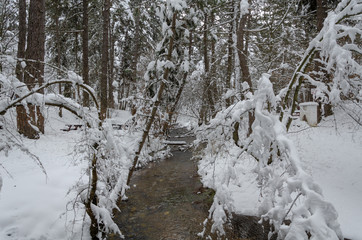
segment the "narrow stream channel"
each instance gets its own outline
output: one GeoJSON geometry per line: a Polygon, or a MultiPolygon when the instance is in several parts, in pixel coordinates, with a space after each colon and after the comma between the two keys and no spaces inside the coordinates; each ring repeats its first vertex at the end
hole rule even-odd
{"type": "MultiPolygon", "coordinates": [[[[197,234],[202,231],[202,223],[208,216],[208,202],[211,198],[208,191],[200,191],[202,187],[197,174],[197,169],[196,162],[191,159],[193,154],[189,151],[172,150],[173,156],[165,160],[152,164],[146,168],[136,172],[131,182],[131,188],[127,193],[129,200],[120,204],[121,212],[116,213],[115,220],[126,239],[141,240],[160,240],[164,239],[171,240],[176,240],[198,239],[197,234]]],[[[190,137],[183,138],[171,139],[172,140],[192,142],[190,137]]],[[[181,133],[180,130],[175,130],[172,135],[177,135],[181,133]]],[[[121,239],[118,237],[111,237],[112,240],[121,239]]]]}

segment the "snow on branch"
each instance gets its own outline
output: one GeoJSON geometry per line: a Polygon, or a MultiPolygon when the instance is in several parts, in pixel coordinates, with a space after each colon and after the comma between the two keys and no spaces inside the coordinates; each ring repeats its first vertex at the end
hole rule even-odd
{"type": "MultiPolygon", "coordinates": [[[[348,97],[353,96],[357,99],[361,97],[362,81],[361,83],[362,73],[362,66],[358,60],[361,56],[362,51],[360,43],[362,30],[361,20],[362,16],[362,0],[343,0],[334,11],[330,12],[324,22],[324,26],[320,32],[310,43],[289,84],[287,90],[282,90],[280,96],[283,100],[283,107],[286,108],[292,91],[294,91],[294,96],[292,100],[292,105],[288,116],[287,127],[289,127],[291,120],[290,116],[296,109],[298,92],[303,81],[306,80],[316,87],[316,93],[314,98],[326,103],[338,104],[341,100],[341,96],[348,97]],[[321,64],[322,72],[315,74],[306,73],[309,66],[318,52],[319,59],[317,64],[321,64]]],[[[282,112],[280,118],[282,121],[284,113],[282,112]]]]}
{"type": "MultiPolygon", "coordinates": [[[[27,86],[14,77],[7,77],[1,74],[0,75],[0,83],[7,93],[1,96],[0,101],[0,115],[4,115],[8,109],[12,108],[19,104],[23,104],[27,102],[33,104],[38,105],[42,105],[40,99],[48,100],[54,104],[55,102],[51,100],[51,97],[45,97],[49,94],[46,95],[38,93],[44,89],[57,84],[61,83],[68,84],[72,84],[76,86],[79,86],[85,90],[92,97],[97,108],[99,107],[94,90],[87,85],[83,84],[80,77],[75,77],[74,73],[70,72],[68,79],[52,81],[47,82],[41,86],[33,89],[29,90],[27,86]]],[[[63,97],[62,103],[66,108],[67,106],[71,109],[74,108],[74,101],[67,99],[63,97]]],[[[54,95],[48,95],[54,98],[54,95]]]]}
{"type": "MultiPolygon", "coordinates": [[[[277,98],[274,94],[272,84],[269,79],[270,75],[264,73],[259,81],[257,90],[250,100],[241,101],[218,113],[209,125],[200,127],[197,133],[198,142],[207,142],[199,164],[199,170],[204,186],[215,190],[214,202],[210,210],[209,219],[213,220],[212,232],[224,233],[223,226],[228,220],[227,215],[235,210],[235,199],[230,197],[236,185],[240,181],[239,177],[245,173],[237,172],[238,166],[251,165],[249,176],[254,179],[248,179],[251,183],[256,181],[255,188],[259,188],[260,196],[258,213],[262,218],[260,222],[267,221],[275,227],[271,234],[277,234],[279,239],[341,239],[342,235],[337,219],[337,213],[332,204],[324,200],[321,189],[301,167],[297,152],[293,144],[286,135],[286,129],[272,110],[277,107],[277,98]],[[248,122],[243,120],[249,111],[255,111],[255,120],[252,126],[252,134],[246,138],[248,122]]],[[[241,185],[240,191],[244,191],[241,185]]]]}

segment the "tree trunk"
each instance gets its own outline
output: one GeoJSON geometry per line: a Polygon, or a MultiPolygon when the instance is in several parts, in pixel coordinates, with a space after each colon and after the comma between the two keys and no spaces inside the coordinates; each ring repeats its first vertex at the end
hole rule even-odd
{"type": "MultiPolygon", "coordinates": [[[[17,57],[20,59],[26,58],[25,57],[26,34],[26,0],[19,0],[19,37],[18,48],[17,57]]],[[[24,124],[24,119],[28,118],[27,117],[26,115],[25,108],[22,106],[17,106],[16,110],[17,112],[17,128],[19,132],[22,132],[25,127],[24,124]]],[[[24,70],[21,64],[21,60],[18,60],[16,68],[16,76],[22,83],[24,80],[24,70]]]]}
{"type": "Polygon", "coordinates": [[[204,26],[203,46],[204,64],[204,70],[205,72],[203,88],[202,103],[199,119],[199,124],[200,126],[203,122],[206,123],[208,118],[208,113],[210,110],[212,115],[215,111],[214,104],[212,93],[212,88],[210,78],[210,63],[208,51],[209,49],[208,29],[209,25],[209,17],[207,13],[205,13],[204,26]]]}
{"type": "MultiPolygon", "coordinates": [[[[89,31],[88,22],[88,0],[83,0],[83,21],[82,44],[82,63],[83,67],[82,70],[83,80],[84,84],[90,85],[89,84],[89,51],[88,42],[89,36],[88,29],[89,31]]],[[[89,107],[89,95],[85,92],[83,92],[83,104],[85,107],[89,107]]]]}
{"type": "MultiPolygon", "coordinates": [[[[248,21],[250,14],[246,14],[241,17],[238,27],[237,34],[237,51],[239,59],[240,67],[242,74],[241,82],[246,82],[249,86],[248,92],[249,90],[252,94],[253,93],[251,77],[249,68],[248,63],[248,49],[246,48],[247,44],[247,38],[244,30],[248,21]],[[244,43],[245,40],[245,45],[244,43]]],[[[249,113],[249,124],[248,137],[252,132],[252,125],[254,121],[255,117],[254,118],[254,113],[250,112],[249,113]]]]}
{"type": "MultiPolygon", "coordinates": [[[[57,75],[58,81],[61,77],[61,57],[62,53],[61,48],[61,44],[60,25],[59,21],[60,15],[59,17],[60,13],[59,2],[57,2],[56,9],[57,13],[54,17],[56,30],[56,56],[55,60],[57,68],[57,75]]],[[[61,94],[62,94],[62,86],[60,83],[58,86],[58,93],[61,94]]],[[[62,117],[63,115],[62,108],[59,108],[59,112],[58,113],[59,117],[62,117]]]]}
{"type": "Polygon", "coordinates": [[[115,53],[114,55],[115,47],[114,49],[115,41],[113,33],[114,22],[112,27],[110,24],[110,31],[109,37],[110,49],[109,64],[108,69],[109,67],[108,84],[108,107],[110,108],[114,108],[114,95],[113,93],[114,89],[113,85],[114,77],[114,61],[115,53]]]}
{"type": "MultiPolygon", "coordinates": [[[[17,58],[22,59],[25,57],[26,34],[26,0],[19,0],[19,35],[17,58]]],[[[23,60],[18,60],[16,68],[16,75],[18,79],[22,82],[24,81],[24,73],[23,68],[21,65],[21,61],[23,60]]]]}
{"type": "Polygon", "coordinates": [[[108,103],[107,98],[108,98],[107,94],[108,76],[108,68],[109,56],[108,52],[109,44],[109,27],[110,5],[110,0],[104,0],[103,13],[102,11],[103,19],[103,32],[102,53],[102,63],[100,88],[101,92],[101,102],[100,119],[102,120],[106,118],[107,108],[108,103]]]}
{"type": "MultiPolygon", "coordinates": [[[[230,90],[231,88],[231,80],[233,69],[233,61],[234,63],[233,55],[234,51],[233,50],[233,37],[234,25],[234,21],[231,21],[230,23],[228,37],[228,48],[227,67],[226,81],[225,83],[226,91],[230,90]]],[[[234,15],[234,0],[231,1],[232,8],[231,6],[232,10],[230,16],[231,16],[230,19],[233,19],[234,15]]],[[[230,100],[232,99],[228,98],[226,100],[226,107],[228,107],[230,106],[232,101],[230,100]]]]}
{"type": "MultiPolygon", "coordinates": [[[[161,102],[163,92],[165,88],[165,82],[161,80],[160,86],[157,93],[156,100],[154,103],[153,108],[152,106],[151,116],[147,119],[145,129],[144,129],[141,141],[139,144],[139,148],[135,154],[135,158],[134,158],[132,167],[129,172],[127,180],[127,185],[129,185],[132,176],[135,169],[141,152],[148,136],[156,114],[158,108],[161,102]]],[[[171,27],[173,34],[169,42],[167,60],[170,61],[172,57],[172,55],[176,33],[176,20],[177,14],[175,13],[174,12],[171,27]]],[[[169,75],[169,68],[166,68],[163,75],[163,79],[167,80],[169,75]]]]}
{"type": "MultiPolygon", "coordinates": [[[[174,104],[173,104],[168,113],[168,120],[166,121],[165,122],[163,126],[163,130],[162,130],[164,134],[167,134],[169,128],[172,122],[172,118],[175,113],[176,109],[178,104],[187,81],[186,82],[188,74],[189,73],[184,73],[183,79],[181,84],[176,95],[174,104]]],[[[189,63],[191,60],[191,58],[193,51],[192,45],[193,41],[193,36],[192,32],[190,32],[189,43],[189,48],[188,55],[189,53],[188,59],[189,63]]]]}
{"type": "Polygon", "coordinates": [[[141,1],[137,0],[139,1],[136,1],[137,6],[136,7],[134,16],[135,22],[135,28],[134,39],[135,39],[133,51],[132,66],[131,64],[132,76],[133,87],[132,91],[136,90],[137,82],[138,78],[137,80],[138,73],[137,75],[137,68],[139,60],[141,53],[141,41],[140,37],[141,37],[140,17],[140,7],[141,1]]]}
{"type": "MultiPolygon", "coordinates": [[[[25,69],[24,82],[30,90],[37,85],[41,85],[43,83],[44,71],[45,40],[45,0],[31,0],[29,10],[28,30],[27,43],[27,48],[25,54],[27,60],[27,65],[25,69]]],[[[24,111],[19,115],[17,120],[21,122],[18,129],[20,133],[29,138],[34,139],[39,138],[39,132],[44,133],[44,118],[40,111],[39,107],[28,105],[29,112],[24,111]]]]}
{"type": "MultiPolygon", "coordinates": [[[[316,13],[317,21],[317,30],[319,33],[323,27],[324,21],[327,16],[326,0],[317,0],[317,9],[316,13]]],[[[322,70],[323,69],[320,62],[316,61],[316,72],[322,71],[323,72],[322,79],[323,82],[329,82],[331,81],[330,77],[327,72],[322,70]]],[[[324,109],[323,116],[326,117],[332,115],[333,115],[333,109],[332,104],[328,103],[323,105],[323,111],[324,109]]],[[[320,58],[319,54],[317,54],[316,58],[320,58]]],[[[320,111],[322,110],[320,107],[320,111]]]]}

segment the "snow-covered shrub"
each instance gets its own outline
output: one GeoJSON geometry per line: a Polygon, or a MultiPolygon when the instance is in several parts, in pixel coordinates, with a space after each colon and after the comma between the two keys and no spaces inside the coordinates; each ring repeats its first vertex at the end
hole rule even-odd
{"type": "Polygon", "coordinates": [[[198,142],[207,141],[207,145],[203,152],[202,159],[199,164],[199,170],[204,186],[212,188],[216,191],[213,204],[211,208],[209,217],[213,222],[211,231],[224,234],[223,224],[228,221],[228,214],[234,210],[235,204],[230,196],[232,192],[231,183],[235,182],[241,173],[236,171],[236,165],[246,163],[252,159],[254,163],[252,171],[255,179],[249,179],[250,183],[256,180],[259,191],[259,202],[254,203],[259,207],[259,215],[263,221],[269,221],[275,228],[270,233],[277,233],[279,239],[308,239],[309,234],[311,239],[338,239],[342,237],[337,218],[336,210],[330,203],[324,200],[321,189],[300,166],[298,156],[293,144],[286,136],[286,129],[272,110],[276,108],[276,99],[268,74],[264,74],[259,81],[257,91],[248,100],[240,101],[219,113],[207,126],[201,126],[197,131],[198,142]],[[247,123],[243,124],[243,117],[247,116],[248,111],[255,111],[255,120],[252,126],[252,134],[247,138],[245,134],[247,127],[247,123]]]}

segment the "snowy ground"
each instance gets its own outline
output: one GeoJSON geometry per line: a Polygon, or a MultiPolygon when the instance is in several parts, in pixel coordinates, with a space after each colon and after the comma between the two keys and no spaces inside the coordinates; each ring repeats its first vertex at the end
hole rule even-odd
{"type": "MultiPolygon", "coordinates": [[[[78,160],[74,153],[75,146],[80,140],[82,136],[82,130],[62,131],[66,124],[82,124],[82,122],[67,111],[63,111],[64,117],[60,119],[57,115],[57,109],[52,108],[49,112],[46,122],[45,135],[41,136],[39,140],[32,140],[22,139],[23,143],[34,155],[38,156],[46,171],[46,176],[33,159],[19,150],[10,151],[9,155],[5,156],[4,152],[0,152],[0,170],[3,180],[3,186],[0,193],[0,240],[50,240],[81,239],[83,211],[74,212],[73,203],[76,193],[70,189],[81,179],[87,180],[87,175],[83,173],[87,166],[87,162],[78,160]]],[[[122,124],[132,116],[127,112],[120,112],[112,119],[112,123],[122,124]]],[[[135,140],[139,138],[139,134],[133,134],[127,137],[125,145],[132,151],[135,140]]],[[[14,115],[8,114],[7,118],[10,125],[14,115]]],[[[127,131],[116,130],[118,135],[125,135],[127,131]]],[[[10,126],[5,126],[1,131],[11,130],[10,126]]],[[[87,234],[83,235],[87,240],[87,234]]]]}
{"type": "Polygon", "coordinates": [[[339,214],[339,220],[344,237],[356,240],[362,240],[362,173],[362,127],[358,125],[352,120],[342,111],[337,111],[336,118],[332,116],[320,123],[318,127],[314,128],[310,128],[303,122],[296,123],[291,131],[289,135],[294,142],[298,149],[300,158],[307,172],[311,174],[316,182],[322,187],[325,198],[333,204],[339,214]]]}
{"type": "MultiPolygon", "coordinates": [[[[47,176],[43,173],[41,169],[30,157],[19,151],[12,151],[7,158],[0,152],[1,162],[12,177],[2,172],[4,182],[0,197],[0,239],[4,240],[11,239],[67,239],[69,231],[72,227],[71,221],[73,221],[74,215],[72,211],[72,207],[66,205],[75,197],[73,192],[67,194],[70,188],[77,182],[86,163],[82,163],[75,165],[73,154],[74,146],[81,135],[79,130],[66,132],[59,130],[65,127],[65,123],[75,124],[80,122],[65,111],[66,116],[64,120],[59,120],[59,118],[50,119],[46,126],[46,134],[42,136],[39,140],[24,140],[24,145],[34,154],[38,156],[47,172],[47,176]]],[[[74,231],[79,233],[81,226],[76,223],[74,231]]]]}
{"type": "MultiPolygon", "coordinates": [[[[59,131],[68,123],[77,123],[77,120],[65,111],[66,116],[61,120],[53,115],[46,125],[46,134],[36,141],[24,140],[24,144],[36,155],[40,158],[47,172],[47,178],[31,158],[18,151],[11,152],[7,158],[1,152],[0,161],[13,177],[5,173],[4,169],[0,169],[4,181],[0,196],[0,240],[57,239],[68,239],[72,230],[80,234],[82,213],[78,213],[77,221],[73,225],[74,215],[71,205],[67,204],[73,199],[75,193],[69,190],[81,176],[85,163],[75,161],[73,154],[74,147],[81,135],[80,130],[67,132],[59,131]]],[[[337,111],[336,119],[331,117],[321,123],[315,128],[310,128],[303,122],[296,121],[289,135],[297,147],[305,169],[311,174],[316,182],[321,185],[327,200],[333,203],[339,214],[339,221],[345,237],[355,240],[362,240],[362,234],[360,230],[362,222],[362,129],[341,111],[337,111]]],[[[257,210],[258,192],[256,186],[249,179],[254,176],[248,171],[254,167],[254,162],[245,160],[242,165],[236,166],[240,176],[238,186],[234,185],[236,191],[233,195],[236,212],[247,214],[255,214],[257,210]],[[243,192],[236,192],[241,185],[243,192]]],[[[123,123],[122,119],[130,116],[120,116],[112,122],[123,123]]],[[[183,119],[184,126],[192,125],[188,120],[183,119]]],[[[80,239],[80,235],[75,235],[72,239],[80,239]]]]}

